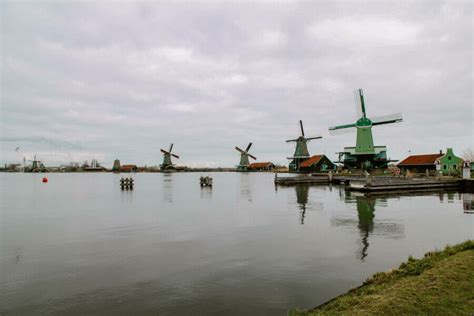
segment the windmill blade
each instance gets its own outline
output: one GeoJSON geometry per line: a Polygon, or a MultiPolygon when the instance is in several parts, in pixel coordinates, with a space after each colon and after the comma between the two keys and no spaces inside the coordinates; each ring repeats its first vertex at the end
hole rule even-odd
{"type": "Polygon", "coordinates": [[[165,149],[160,149],[161,152],[165,154],[171,154],[169,152],[164,150],[165,149]]]}
{"type": "Polygon", "coordinates": [[[286,140],[287,144],[289,142],[295,142],[299,140],[297,139],[289,139],[291,140],[286,140]]]}
{"type": "Polygon", "coordinates": [[[252,155],[247,153],[248,156],[255,160],[258,159],[256,157],[252,155]]]}
{"type": "Polygon", "coordinates": [[[329,131],[333,131],[341,129],[351,128],[352,127],[356,127],[356,124],[355,123],[351,123],[351,124],[340,125],[331,127],[329,127],[329,131]]]}
{"type": "Polygon", "coordinates": [[[172,142],[169,149],[169,153],[171,153],[173,147],[173,143],[172,142]]]}
{"type": "Polygon", "coordinates": [[[317,136],[306,138],[307,142],[309,140],[317,139],[321,139],[323,137],[319,135],[317,136]]]}
{"type": "Polygon", "coordinates": [[[371,118],[372,124],[373,125],[380,125],[394,123],[398,123],[403,121],[402,114],[400,113],[396,113],[394,114],[388,115],[371,118]]]}
{"type": "Polygon", "coordinates": [[[250,142],[247,147],[245,151],[246,151],[247,153],[252,145],[252,143],[250,142]]]}
{"type": "Polygon", "coordinates": [[[331,136],[347,134],[356,132],[355,124],[352,124],[352,126],[349,126],[342,128],[333,127],[329,129],[329,133],[331,136]]]}
{"type": "Polygon", "coordinates": [[[300,122],[301,133],[303,137],[305,136],[304,133],[303,125],[302,120],[298,121],[300,122]]]}
{"type": "Polygon", "coordinates": [[[355,105],[356,107],[357,119],[365,116],[365,107],[363,103],[363,90],[361,89],[357,89],[353,91],[355,105]]]}
{"type": "Polygon", "coordinates": [[[171,154],[172,156],[178,159],[179,159],[179,156],[174,154],[171,154]]]}
{"type": "Polygon", "coordinates": [[[241,149],[240,148],[236,146],[235,149],[241,153],[245,154],[246,152],[241,149]]]}

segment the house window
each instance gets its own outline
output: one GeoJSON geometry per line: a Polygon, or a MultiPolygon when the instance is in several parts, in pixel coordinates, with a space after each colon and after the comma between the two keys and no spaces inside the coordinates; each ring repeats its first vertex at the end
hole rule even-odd
{"type": "Polygon", "coordinates": [[[458,167],[455,165],[453,165],[453,169],[456,169],[458,167]]]}
{"type": "Polygon", "coordinates": [[[450,156],[448,156],[448,160],[451,160],[453,158],[450,156]]]}
{"type": "Polygon", "coordinates": [[[447,169],[447,165],[443,165],[443,169],[446,170],[447,169]]]}

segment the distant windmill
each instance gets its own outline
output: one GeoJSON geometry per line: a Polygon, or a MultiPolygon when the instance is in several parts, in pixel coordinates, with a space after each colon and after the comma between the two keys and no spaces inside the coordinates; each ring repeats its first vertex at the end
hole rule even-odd
{"type": "Polygon", "coordinates": [[[355,168],[365,169],[378,168],[385,168],[390,161],[387,157],[387,151],[386,146],[374,146],[372,131],[372,126],[401,122],[403,121],[402,116],[400,113],[369,119],[366,114],[366,111],[364,97],[362,88],[354,91],[354,96],[356,105],[356,109],[358,114],[356,123],[349,124],[330,127],[329,130],[332,133],[342,129],[353,128],[357,129],[356,147],[345,147],[343,152],[339,153],[339,162],[343,162],[345,167],[350,169],[355,168]]]}
{"type": "Polygon", "coordinates": [[[241,156],[239,165],[237,167],[237,171],[248,171],[249,161],[249,157],[250,157],[255,160],[258,159],[252,155],[248,152],[252,145],[251,141],[247,146],[246,150],[243,150],[236,146],[235,149],[240,152],[241,156]]]}
{"type": "Polygon", "coordinates": [[[288,157],[291,161],[289,165],[289,171],[298,171],[300,163],[310,158],[310,155],[307,146],[307,142],[314,139],[319,139],[323,136],[305,137],[303,125],[302,120],[300,120],[301,136],[295,139],[291,139],[286,141],[287,143],[292,142],[296,142],[296,146],[295,151],[293,157],[288,157]]]}
{"type": "Polygon", "coordinates": [[[167,151],[163,149],[159,150],[164,154],[162,163],[160,166],[161,170],[165,170],[174,169],[174,164],[172,164],[171,157],[172,156],[178,159],[179,159],[179,156],[174,154],[172,154],[173,144],[171,144],[169,150],[167,151]]]}
{"type": "Polygon", "coordinates": [[[26,160],[32,162],[32,168],[31,166],[32,171],[39,170],[42,166],[41,161],[37,160],[36,159],[36,153],[33,160],[26,160]]]}

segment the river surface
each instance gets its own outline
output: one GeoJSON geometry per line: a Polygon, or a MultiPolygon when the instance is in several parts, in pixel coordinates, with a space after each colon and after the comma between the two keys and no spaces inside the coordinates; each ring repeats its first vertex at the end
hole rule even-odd
{"type": "Polygon", "coordinates": [[[473,238],[474,215],[464,210],[472,207],[473,195],[457,193],[435,193],[419,195],[369,197],[348,192],[338,185],[275,187],[272,174],[256,173],[213,173],[214,185],[212,189],[199,187],[200,173],[153,174],[149,173],[132,174],[136,184],[133,191],[121,191],[119,185],[120,175],[100,173],[94,174],[5,174],[0,174],[0,315],[286,315],[289,310],[297,308],[311,308],[358,285],[373,273],[396,267],[410,255],[419,257],[428,251],[473,238]],[[50,182],[42,183],[41,178],[46,175],[50,182]]]}

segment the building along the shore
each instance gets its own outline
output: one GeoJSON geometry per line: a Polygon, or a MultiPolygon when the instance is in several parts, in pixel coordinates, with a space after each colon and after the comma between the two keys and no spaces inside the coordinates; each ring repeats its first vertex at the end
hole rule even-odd
{"type": "Polygon", "coordinates": [[[463,161],[463,159],[455,155],[452,149],[453,148],[447,148],[447,150],[446,154],[439,158],[439,163],[441,167],[441,173],[444,175],[459,174],[462,167],[463,161]]]}
{"type": "Polygon", "coordinates": [[[412,155],[408,157],[403,160],[397,165],[400,170],[404,173],[408,171],[412,173],[429,173],[434,174],[438,170],[444,175],[456,174],[460,172],[463,160],[454,154],[452,148],[447,148],[446,154],[441,151],[436,154],[412,155]]]}
{"type": "Polygon", "coordinates": [[[275,165],[271,162],[257,162],[249,164],[248,169],[248,171],[266,171],[273,170],[275,169],[275,165]]]}
{"type": "Polygon", "coordinates": [[[129,165],[122,165],[119,170],[121,172],[135,172],[139,169],[138,168],[137,166],[132,164],[127,164],[129,165]]]}
{"type": "Polygon", "coordinates": [[[299,167],[299,171],[302,172],[324,172],[333,171],[336,169],[336,165],[325,155],[315,155],[300,163],[299,167]]]}

